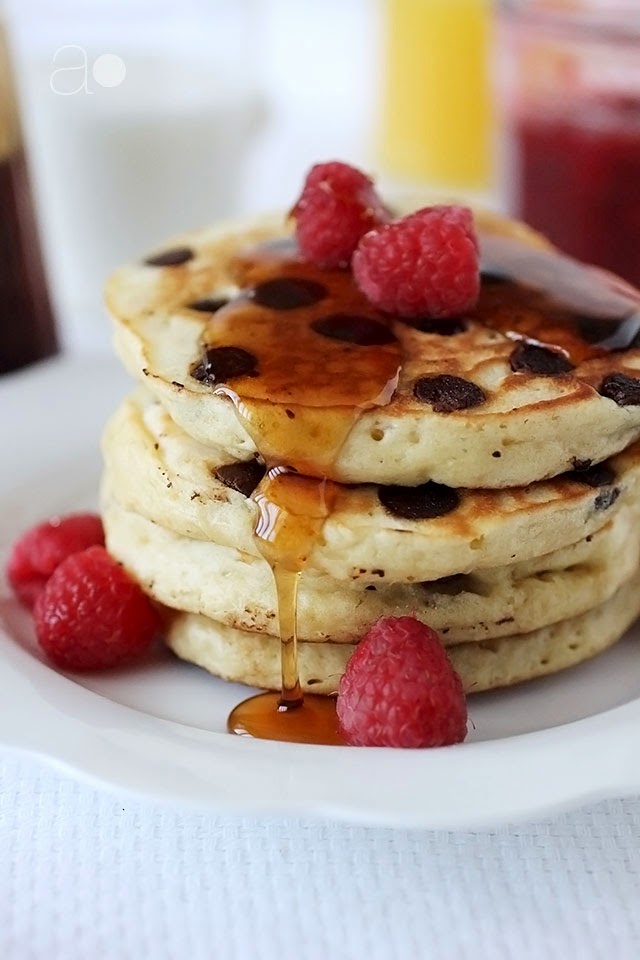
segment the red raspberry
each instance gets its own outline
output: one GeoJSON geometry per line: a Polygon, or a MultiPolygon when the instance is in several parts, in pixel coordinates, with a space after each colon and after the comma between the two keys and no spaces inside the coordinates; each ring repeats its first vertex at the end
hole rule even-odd
{"type": "Polygon", "coordinates": [[[387,213],[376,193],[372,180],[360,171],[344,163],[336,161],[313,166],[306,179],[301,195],[292,211],[292,215],[296,222],[296,238],[304,258],[319,268],[328,269],[348,266],[352,255],[360,239],[365,233],[388,219],[387,213]]]}
{"type": "Polygon", "coordinates": [[[420,210],[400,220],[374,229],[362,238],[353,257],[353,271],[357,284],[372,304],[384,311],[406,317],[426,316],[432,318],[442,318],[458,316],[474,307],[478,298],[480,282],[477,238],[474,231],[472,213],[468,208],[459,206],[435,206],[420,210]]]}
{"type": "Polygon", "coordinates": [[[92,545],[104,545],[104,533],[100,517],[94,514],[77,514],[49,520],[30,529],[13,546],[7,566],[7,577],[16,595],[24,605],[32,607],[48,580],[60,563],[72,554],[86,549],[92,545]]]}
{"type": "Polygon", "coordinates": [[[160,627],[159,617],[149,598],[102,546],[94,546],[69,557],[59,566],[36,601],[34,615],[37,637],[46,654],[61,668],[71,670],[90,670],[111,667],[132,659],[146,650],[160,627]]]}
{"type": "Polygon", "coordinates": [[[337,701],[337,711],[340,727],[348,743],[358,746],[433,747],[461,742],[466,737],[467,711],[461,680],[454,670],[436,633],[413,617],[389,617],[378,620],[360,642],[350,659],[340,683],[337,701]]]}

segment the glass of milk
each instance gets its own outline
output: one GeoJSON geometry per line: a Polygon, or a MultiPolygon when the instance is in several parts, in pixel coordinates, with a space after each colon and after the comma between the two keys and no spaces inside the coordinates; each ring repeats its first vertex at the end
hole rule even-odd
{"type": "Polygon", "coordinates": [[[244,170],[264,116],[256,68],[254,4],[249,0],[191,0],[179,5],[146,0],[84,3],[79,0],[61,0],[53,18],[48,0],[22,0],[14,5],[12,22],[19,59],[22,98],[48,269],[66,346],[78,350],[107,349],[110,333],[101,300],[105,276],[117,265],[162,243],[174,233],[235,214],[243,187],[244,170]]]}

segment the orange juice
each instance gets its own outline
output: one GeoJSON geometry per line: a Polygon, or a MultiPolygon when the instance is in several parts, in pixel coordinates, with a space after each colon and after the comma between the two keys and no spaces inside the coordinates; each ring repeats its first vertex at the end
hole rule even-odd
{"type": "Polygon", "coordinates": [[[380,152],[383,169],[391,176],[438,185],[481,190],[489,185],[491,173],[490,129],[491,109],[487,60],[490,28],[490,0],[385,0],[384,38],[385,58],[380,152]]]}

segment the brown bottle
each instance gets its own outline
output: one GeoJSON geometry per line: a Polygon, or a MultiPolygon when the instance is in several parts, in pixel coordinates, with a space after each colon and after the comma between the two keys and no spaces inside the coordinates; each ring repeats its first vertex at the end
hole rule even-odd
{"type": "Polygon", "coordinates": [[[0,21],[0,374],[13,370],[56,353],[58,345],[42,260],[24,151],[5,32],[0,21]]]}

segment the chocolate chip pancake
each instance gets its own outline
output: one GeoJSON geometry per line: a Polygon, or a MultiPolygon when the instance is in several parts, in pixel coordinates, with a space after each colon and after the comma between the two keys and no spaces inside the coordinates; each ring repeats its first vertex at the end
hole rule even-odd
{"type": "MultiPolygon", "coordinates": [[[[586,538],[605,525],[622,505],[635,505],[640,499],[640,443],[595,468],[578,462],[568,474],[525,487],[507,490],[458,490],[431,483],[418,488],[372,485],[349,486],[333,485],[324,492],[332,497],[332,506],[306,560],[307,568],[325,573],[335,579],[378,586],[391,582],[429,580],[526,561],[586,538]]],[[[251,495],[265,472],[256,459],[230,464],[225,451],[197,443],[177,427],[161,404],[139,391],[124,402],[107,427],[103,442],[106,492],[122,506],[185,536],[231,546],[251,556],[261,555],[253,533],[260,509],[251,495]]]]}
{"type": "Polygon", "coordinates": [[[576,263],[508,221],[477,216],[483,274],[479,302],[466,316],[435,321],[427,317],[406,321],[373,309],[356,287],[348,270],[318,270],[301,260],[285,226],[275,224],[229,226],[184,235],[146,261],[118,270],[107,286],[107,304],[115,323],[117,348],[127,368],[149,388],[186,432],[205,445],[222,446],[231,460],[246,460],[260,452],[269,462],[342,482],[413,486],[431,481],[452,487],[505,487],[522,485],[570,471],[576,462],[599,462],[623,449],[640,434],[640,297],[630,286],[602,272],[576,263]]]}
{"type": "MultiPolygon", "coordinates": [[[[478,304],[458,316],[396,316],[375,307],[359,290],[349,269],[321,269],[304,260],[287,225],[276,219],[191,233],[112,276],[106,293],[120,357],[142,386],[121,405],[104,432],[103,506],[108,549],[167,611],[167,641],[178,655],[227,678],[281,690],[280,699],[258,697],[254,708],[295,717],[305,690],[333,694],[350,653],[378,617],[413,615],[437,630],[468,690],[492,689],[563,669],[608,647],[640,611],[637,583],[640,543],[636,527],[640,501],[640,294],[615,278],[565,257],[521,224],[484,214],[476,216],[481,262],[478,304]]],[[[243,704],[229,718],[230,730],[250,729],[237,719],[243,704]]],[[[473,238],[473,281],[478,282],[473,238]]]]}
{"type": "MultiPolygon", "coordinates": [[[[477,643],[460,644],[449,649],[448,654],[468,694],[508,686],[575,666],[608,648],[622,635],[640,612],[640,584],[637,574],[604,604],[585,613],[524,635],[477,643]]],[[[168,614],[166,642],[178,656],[196,664],[223,678],[266,689],[278,689],[280,681],[280,646],[276,639],[239,630],[195,614],[168,614]]],[[[348,644],[303,642],[298,645],[301,683],[305,692],[330,694],[335,692],[346,663],[355,648],[348,644]]]]}
{"type": "MultiPolygon", "coordinates": [[[[357,585],[308,572],[301,579],[298,592],[297,621],[299,639],[313,642],[356,643],[377,619],[384,616],[414,616],[439,631],[444,646],[529,632],[580,614],[606,601],[637,570],[640,559],[640,542],[635,513],[624,507],[606,526],[582,541],[542,557],[505,567],[492,568],[435,582],[357,585]]],[[[231,547],[181,536],[111,501],[103,506],[103,519],[108,548],[153,599],[172,609],[200,614],[242,630],[279,637],[276,591],[269,566],[263,558],[249,555],[231,547]]]]}

